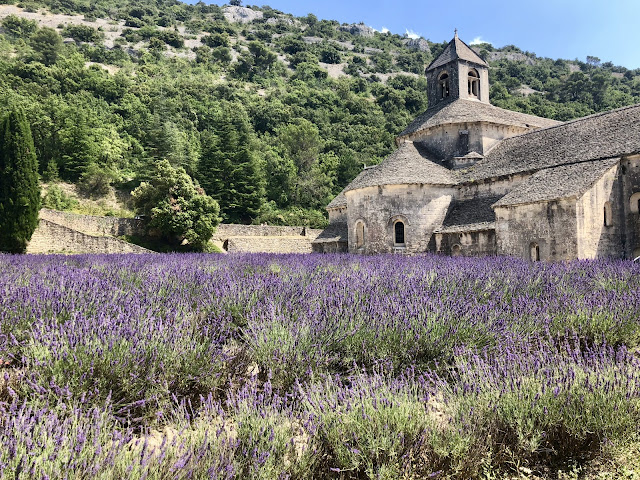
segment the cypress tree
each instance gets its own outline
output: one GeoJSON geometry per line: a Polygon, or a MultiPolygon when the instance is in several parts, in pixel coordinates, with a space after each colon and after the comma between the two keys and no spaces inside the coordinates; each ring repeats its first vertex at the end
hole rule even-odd
{"type": "Polygon", "coordinates": [[[12,253],[23,253],[38,223],[38,214],[41,202],[37,160],[31,130],[23,112],[19,110],[13,110],[4,120],[0,128],[0,251],[12,253]]]}
{"type": "Polygon", "coordinates": [[[247,223],[256,217],[264,201],[264,181],[257,156],[251,150],[253,141],[251,129],[246,112],[225,104],[219,114],[215,133],[207,132],[201,136],[202,154],[198,170],[198,180],[207,193],[219,203],[225,221],[235,223],[247,223]]]}

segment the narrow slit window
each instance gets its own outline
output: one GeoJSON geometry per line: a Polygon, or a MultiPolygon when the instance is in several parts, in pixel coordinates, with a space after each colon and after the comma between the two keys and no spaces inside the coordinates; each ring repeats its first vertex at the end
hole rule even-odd
{"type": "Polygon", "coordinates": [[[531,243],[530,248],[530,257],[532,261],[536,262],[540,261],[540,248],[538,244],[534,242],[535,243],[531,243]]]}
{"type": "Polygon", "coordinates": [[[613,225],[612,212],[612,210],[610,202],[606,202],[604,206],[604,210],[603,214],[604,218],[604,226],[608,227],[613,225]]]}
{"type": "Polygon", "coordinates": [[[364,224],[361,222],[356,225],[356,248],[360,248],[364,247],[365,241],[365,235],[364,224]]]}
{"type": "Polygon", "coordinates": [[[397,246],[404,246],[405,244],[405,226],[403,222],[399,221],[395,223],[394,228],[394,244],[397,246]]]}
{"type": "Polygon", "coordinates": [[[631,195],[630,200],[630,211],[633,213],[640,213],[640,192],[636,192],[631,195]]]}

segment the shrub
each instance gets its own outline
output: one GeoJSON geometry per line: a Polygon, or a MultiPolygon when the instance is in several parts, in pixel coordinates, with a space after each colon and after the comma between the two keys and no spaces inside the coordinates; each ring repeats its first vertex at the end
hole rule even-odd
{"type": "Polygon", "coordinates": [[[68,37],[72,38],[77,41],[81,42],[94,43],[98,43],[104,41],[104,33],[99,31],[92,27],[85,25],[66,25],[62,32],[62,35],[68,37]]]}
{"type": "Polygon", "coordinates": [[[78,187],[81,193],[90,197],[102,197],[108,194],[110,191],[112,184],[119,179],[117,173],[108,167],[100,166],[94,163],[90,163],[85,169],[78,182],[78,187]]]}
{"type": "Polygon", "coordinates": [[[51,209],[64,211],[65,210],[71,210],[79,205],[79,203],[77,199],[68,195],[57,185],[51,185],[48,189],[42,203],[43,207],[51,209]]]}
{"type": "Polygon", "coordinates": [[[133,201],[140,213],[146,215],[149,219],[149,227],[158,230],[170,242],[180,244],[185,242],[191,245],[194,249],[201,250],[207,245],[220,220],[219,216],[220,210],[218,203],[210,197],[206,195],[204,191],[186,172],[183,167],[173,168],[168,161],[164,160],[157,164],[151,181],[143,183],[132,193],[133,201]]]}

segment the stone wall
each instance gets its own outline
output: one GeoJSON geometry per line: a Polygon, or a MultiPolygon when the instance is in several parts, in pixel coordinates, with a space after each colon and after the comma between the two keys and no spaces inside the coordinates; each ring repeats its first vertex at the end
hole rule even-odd
{"type": "Polygon", "coordinates": [[[448,160],[454,157],[461,157],[472,151],[484,155],[501,140],[524,133],[531,130],[523,127],[501,125],[485,122],[476,122],[472,123],[454,123],[438,126],[407,136],[409,140],[423,143],[436,157],[448,160]]]}
{"type": "Polygon", "coordinates": [[[334,208],[328,209],[329,223],[347,223],[347,207],[346,207],[334,208]]]}
{"type": "Polygon", "coordinates": [[[517,174],[504,178],[486,181],[480,181],[464,184],[459,187],[456,199],[461,200],[470,200],[482,196],[492,196],[505,195],[511,191],[525,180],[531,177],[531,174],[517,174]]]}
{"type": "Polygon", "coordinates": [[[91,235],[98,236],[144,235],[144,221],[131,218],[103,217],[76,214],[67,212],[46,209],[42,208],[39,214],[40,218],[69,228],[73,230],[91,235]]]}
{"type": "Polygon", "coordinates": [[[627,258],[634,258],[640,255],[640,211],[639,207],[640,187],[640,155],[635,155],[622,160],[620,175],[622,176],[620,200],[623,206],[622,213],[626,227],[624,242],[625,244],[625,253],[627,258]]]}
{"type": "Polygon", "coordinates": [[[312,241],[310,237],[294,236],[280,236],[276,237],[260,236],[249,236],[245,237],[233,236],[224,241],[224,249],[229,253],[312,253],[312,241]]]}
{"type": "Polygon", "coordinates": [[[422,185],[388,185],[384,186],[364,188],[346,193],[347,203],[349,251],[353,253],[391,253],[399,250],[394,247],[394,222],[401,219],[405,224],[405,253],[418,253],[427,251],[434,230],[441,225],[455,192],[453,188],[422,185]],[[360,222],[364,223],[365,233],[364,247],[359,249],[356,240],[356,226],[360,222]]]}
{"type": "Polygon", "coordinates": [[[439,233],[435,235],[435,250],[439,253],[443,253],[447,255],[476,256],[480,256],[497,255],[495,230],[491,230],[455,233],[439,233]]]}
{"type": "Polygon", "coordinates": [[[77,254],[94,253],[151,253],[150,251],[140,247],[109,236],[93,236],[41,218],[38,227],[34,233],[28,246],[27,253],[33,254],[56,253],[70,253],[77,254]]]}
{"type": "Polygon", "coordinates": [[[312,240],[316,238],[323,230],[313,229],[305,227],[279,226],[258,225],[219,224],[213,236],[213,240],[225,240],[231,237],[280,237],[301,236],[306,237],[312,240]]]}
{"type": "Polygon", "coordinates": [[[576,259],[578,255],[577,240],[577,229],[576,200],[572,199],[561,200],[495,208],[496,218],[496,229],[497,251],[498,255],[510,255],[532,260],[531,255],[531,245],[538,245],[540,254],[540,260],[547,261],[555,261],[576,259]]]}
{"type": "Polygon", "coordinates": [[[585,193],[577,200],[577,224],[578,258],[582,259],[605,258],[625,258],[624,240],[626,230],[625,219],[625,207],[627,203],[620,200],[620,182],[618,176],[620,168],[617,164],[606,173],[585,193]],[[605,226],[604,212],[606,202],[610,205],[612,214],[610,224],[605,226]]]}
{"type": "MultiPolygon", "coordinates": [[[[123,250],[118,250],[118,245],[131,245],[112,237],[127,235],[145,236],[145,221],[131,218],[102,217],[83,215],[45,209],[40,210],[41,225],[34,236],[32,253],[58,252],[89,253],[126,253],[126,247],[122,246],[123,250]]],[[[228,252],[312,253],[311,242],[323,231],[306,227],[220,224],[213,236],[211,241],[228,252]]]]}

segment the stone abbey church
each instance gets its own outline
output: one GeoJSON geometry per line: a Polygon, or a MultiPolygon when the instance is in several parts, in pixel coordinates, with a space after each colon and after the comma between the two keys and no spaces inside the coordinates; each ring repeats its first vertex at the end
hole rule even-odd
{"type": "Polygon", "coordinates": [[[398,149],[376,166],[365,169],[327,206],[330,224],[314,243],[315,252],[390,253],[436,252],[450,255],[508,255],[543,261],[598,258],[632,258],[640,254],[640,104],[563,123],[492,106],[489,100],[488,65],[456,35],[443,52],[427,69],[429,108],[396,138],[398,149]]]}

